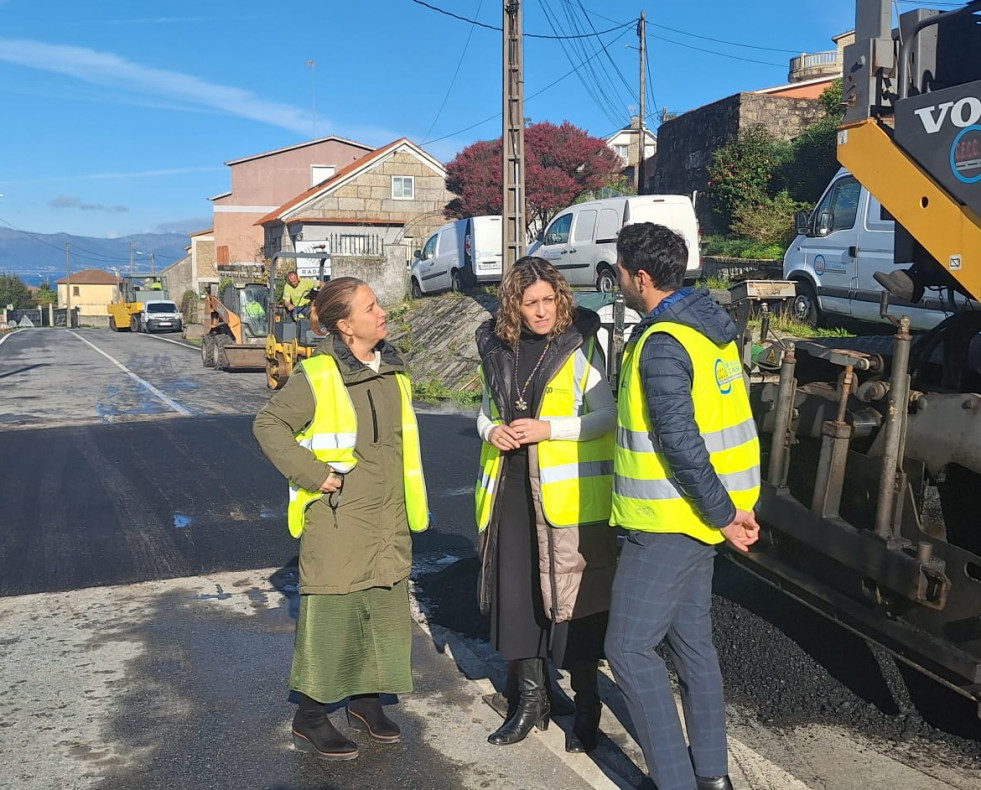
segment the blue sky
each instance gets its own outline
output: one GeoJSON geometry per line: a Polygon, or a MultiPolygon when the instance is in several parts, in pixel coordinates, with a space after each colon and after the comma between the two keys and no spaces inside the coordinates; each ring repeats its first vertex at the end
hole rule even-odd
{"type": "MultiPolygon", "coordinates": [[[[447,163],[466,144],[501,135],[501,33],[444,15],[411,0],[255,2],[251,0],[169,0],[165,3],[46,0],[0,0],[0,195],[0,225],[32,232],[112,237],[149,232],[202,230],[211,226],[211,197],[231,188],[224,162],[332,134],[379,146],[405,135],[447,163]]],[[[658,108],[682,112],[736,92],[783,84],[792,55],[833,49],[830,37],[854,27],[853,0],[745,0],[741,2],[703,1],[647,4],[651,87],[647,107],[655,124],[658,108]]],[[[569,121],[600,137],[610,135],[637,111],[638,43],[633,23],[645,5],[621,0],[523,0],[525,34],[550,36],[617,29],[586,40],[525,39],[525,115],[535,121],[569,121]],[[572,70],[597,51],[596,40],[607,48],[588,62],[595,70],[572,70]]],[[[501,27],[502,0],[426,0],[431,5],[491,27],[501,27]]]]}

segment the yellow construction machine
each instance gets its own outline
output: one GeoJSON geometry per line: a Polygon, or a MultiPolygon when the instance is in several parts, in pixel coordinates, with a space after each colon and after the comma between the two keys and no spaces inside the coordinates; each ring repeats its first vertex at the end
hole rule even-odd
{"type": "Polygon", "coordinates": [[[134,320],[142,311],[146,300],[170,300],[165,277],[158,275],[129,275],[119,278],[115,298],[107,307],[110,328],[114,331],[131,331],[134,320]]]}
{"type": "Polygon", "coordinates": [[[202,339],[201,353],[203,366],[223,370],[249,370],[262,369],[265,365],[265,346],[268,329],[269,287],[264,283],[233,284],[227,283],[222,286],[220,294],[206,293],[201,306],[203,313],[203,324],[208,330],[202,339]]]}
{"type": "Polygon", "coordinates": [[[981,525],[975,495],[981,485],[981,310],[958,311],[926,334],[911,334],[908,319],[888,302],[917,304],[929,288],[951,288],[975,300],[981,293],[981,0],[948,10],[915,9],[902,14],[893,30],[891,0],[856,0],[856,42],[845,49],[843,68],[844,123],[838,130],[838,159],[895,220],[895,263],[875,275],[885,289],[879,311],[896,325],[896,335],[777,343],[770,349],[771,373],[752,387],[751,395],[764,446],[764,478],[758,512],[765,531],[758,547],[741,561],[764,578],[976,703],[981,714],[981,525]]]}

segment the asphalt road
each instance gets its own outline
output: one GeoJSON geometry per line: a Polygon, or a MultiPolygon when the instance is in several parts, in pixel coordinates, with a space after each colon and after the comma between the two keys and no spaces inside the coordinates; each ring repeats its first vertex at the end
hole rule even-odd
{"type": "MultiPolygon", "coordinates": [[[[263,372],[217,372],[202,366],[197,348],[176,338],[91,330],[27,330],[0,337],[0,657],[0,701],[9,713],[0,724],[0,755],[7,764],[24,748],[45,757],[25,764],[13,787],[134,787],[144,775],[159,787],[409,787],[418,788],[578,786],[530,745],[481,753],[482,732],[493,723],[457,677],[457,669],[433,640],[416,637],[418,690],[399,706],[414,741],[432,739],[433,751],[371,749],[350,767],[333,767],[325,785],[323,767],[289,754],[283,694],[293,623],[269,589],[288,595],[297,546],[285,527],[286,483],[262,456],[251,435],[251,417],[269,397],[263,372]],[[521,771],[555,771],[553,783],[532,772],[520,781],[500,778],[521,771]],[[278,567],[273,579],[252,579],[249,572],[278,567]],[[485,777],[472,768],[498,765],[485,777]],[[97,755],[86,751],[105,741],[97,755]]],[[[734,766],[748,788],[927,789],[976,787],[981,778],[981,736],[975,720],[931,712],[925,721],[891,660],[871,653],[867,646],[723,562],[716,577],[715,621],[729,701],[734,766]],[[750,770],[762,753],[787,772],[782,780],[750,770]]],[[[473,606],[475,542],[471,496],[479,451],[472,415],[419,407],[433,527],[415,539],[417,592],[430,608],[428,623],[460,633],[476,653],[487,653],[484,625],[473,606]]],[[[612,715],[624,719],[614,686],[607,684],[609,710],[598,765],[626,765],[619,775],[639,778],[637,749],[612,715]]],[[[947,710],[958,704],[913,676],[912,687],[947,710]]]]}
{"type": "MultiPolygon", "coordinates": [[[[0,428],[3,434],[0,486],[5,504],[0,510],[0,595],[16,595],[286,565],[296,556],[297,544],[286,531],[286,483],[262,455],[251,433],[251,418],[269,396],[263,372],[223,372],[203,367],[196,348],[171,337],[80,330],[76,331],[23,331],[6,337],[0,349],[0,428]]],[[[421,411],[420,422],[434,527],[416,538],[416,552],[473,556],[472,493],[479,449],[472,415],[421,411]]]]}

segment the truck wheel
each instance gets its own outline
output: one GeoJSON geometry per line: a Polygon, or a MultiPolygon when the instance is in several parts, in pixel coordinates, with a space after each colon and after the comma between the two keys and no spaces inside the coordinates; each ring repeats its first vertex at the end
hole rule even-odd
{"type": "Polygon", "coordinates": [[[109,327],[112,331],[117,332],[119,331],[115,320],[114,316],[110,316],[109,323],[109,327]]]}
{"type": "Polygon", "coordinates": [[[451,274],[451,291],[455,293],[461,292],[462,288],[461,280],[459,270],[454,270],[451,274]]]}
{"type": "Polygon", "coordinates": [[[215,336],[211,335],[205,335],[202,339],[201,351],[202,363],[204,367],[213,367],[214,363],[214,358],[215,336]]]}
{"type": "Polygon", "coordinates": [[[423,294],[417,279],[413,276],[410,283],[410,294],[413,299],[418,299],[422,298],[423,294]]]}
{"type": "Polygon", "coordinates": [[[596,284],[597,291],[603,293],[612,293],[617,284],[617,278],[615,272],[605,265],[599,271],[598,278],[596,284]]]}
{"type": "Polygon", "coordinates": [[[226,370],[228,367],[228,358],[225,350],[225,346],[234,340],[226,335],[222,335],[215,338],[213,354],[213,367],[218,370],[226,370]]]}
{"type": "Polygon", "coordinates": [[[792,306],[792,314],[795,319],[811,326],[820,326],[822,316],[819,308],[815,291],[812,285],[807,280],[796,280],[797,295],[792,306]]]}

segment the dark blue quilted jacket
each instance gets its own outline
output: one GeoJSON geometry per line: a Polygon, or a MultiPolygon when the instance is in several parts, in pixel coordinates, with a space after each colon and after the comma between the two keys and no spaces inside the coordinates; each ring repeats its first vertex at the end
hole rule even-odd
{"type": "MultiPolygon", "coordinates": [[[[652,417],[655,436],[663,451],[674,481],[682,493],[710,524],[718,528],[728,525],[735,516],[735,507],[710,463],[709,456],[695,421],[692,395],[693,367],[689,354],[677,339],[665,333],[655,333],[645,342],[639,364],[645,397],[652,417]]],[[[668,321],[683,324],[694,329],[716,343],[727,343],[736,339],[737,329],[729,317],[716,303],[706,288],[685,288],[667,298],[635,327],[632,337],[638,337],[655,322],[668,321]]]]}

